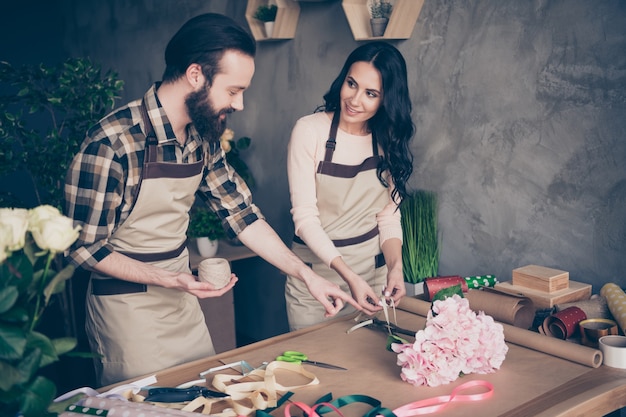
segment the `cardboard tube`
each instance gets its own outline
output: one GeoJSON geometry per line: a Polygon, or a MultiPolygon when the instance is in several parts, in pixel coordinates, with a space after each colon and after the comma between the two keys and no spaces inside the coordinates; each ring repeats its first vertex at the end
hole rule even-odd
{"type": "MultiPolygon", "coordinates": [[[[587,366],[595,368],[599,367],[602,363],[602,352],[599,350],[580,345],[563,340],[545,336],[535,332],[519,328],[505,323],[501,323],[504,329],[505,341],[578,363],[587,366]]],[[[431,306],[431,302],[405,296],[399,304],[398,308],[421,316],[426,317],[431,306]]]]}

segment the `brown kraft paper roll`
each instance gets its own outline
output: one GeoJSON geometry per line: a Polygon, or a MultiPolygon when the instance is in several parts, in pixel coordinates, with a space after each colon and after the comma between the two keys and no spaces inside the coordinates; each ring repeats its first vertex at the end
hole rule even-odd
{"type": "Polygon", "coordinates": [[[533,301],[527,297],[520,297],[503,293],[485,288],[481,290],[470,289],[465,295],[470,304],[470,308],[475,311],[484,311],[484,313],[494,318],[494,320],[512,325],[519,328],[528,329],[532,326],[535,314],[535,310],[533,301]]]}
{"type": "MultiPolygon", "coordinates": [[[[505,323],[501,323],[504,329],[505,341],[578,363],[587,366],[595,368],[599,367],[602,363],[602,353],[600,350],[569,342],[560,339],[544,336],[538,333],[516,327],[505,323]]],[[[397,308],[426,317],[431,306],[430,302],[410,297],[404,297],[397,308]]]]}

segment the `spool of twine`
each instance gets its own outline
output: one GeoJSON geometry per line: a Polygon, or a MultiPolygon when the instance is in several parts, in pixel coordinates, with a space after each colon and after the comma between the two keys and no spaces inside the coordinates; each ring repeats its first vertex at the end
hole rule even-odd
{"type": "Polygon", "coordinates": [[[220,289],[227,285],[230,280],[231,274],[230,264],[226,259],[220,258],[209,258],[200,262],[198,266],[198,276],[200,280],[207,282],[213,285],[216,289],[220,289]]]}

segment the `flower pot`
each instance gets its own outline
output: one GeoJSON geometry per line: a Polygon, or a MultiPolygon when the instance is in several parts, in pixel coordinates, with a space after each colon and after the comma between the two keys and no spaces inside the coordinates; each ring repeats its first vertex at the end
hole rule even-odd
{"type": "Polygon", "coordinates": [[[389,18],[372,18],[371,20],[370,18],[370,23],[373,37],[381,37],[383,36],[388,23],[389,18]]]}
{"type": "Polygon", "coordinates": [[[201,256],[206,258],[213,257],[216,255],[218,248],[218,240],[211,240],[207,237],[196,238],[196,243],[198,252],[201,256]]]}
{"type": "Polygon", "coordinates": [[[273,21],[269,21],[271,22],[264,22],[265,31],[266,35],[267,38],[271,38],[273,33],[274,25],[275,22],[273,21]]]}
{"type": "Polygon", "coordinates": [[[424,282],[414,283],[405,282],[406,296],[413,297],[420,295],[424,293],[424,282]]]}

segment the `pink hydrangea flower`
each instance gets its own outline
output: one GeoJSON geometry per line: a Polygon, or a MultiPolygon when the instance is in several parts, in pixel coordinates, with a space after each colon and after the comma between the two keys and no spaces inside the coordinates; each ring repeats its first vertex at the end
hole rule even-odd
{"type": "Polygon", "coordinates": [[[416,386],[424,385],[433,387],[453,382],[462,374],[478,373],[482,374],[495,372],[502,364],[508,350],[504,337],[503,326],[482,312],[477,313],[471,310],[467,299],[455,295],[442,300],[435,301],[427,316],[425,329],[418,331],[413,344],[392,344],[392,348],[397,354],[397,364],[402,367],[401,379],[416,386]]]}

